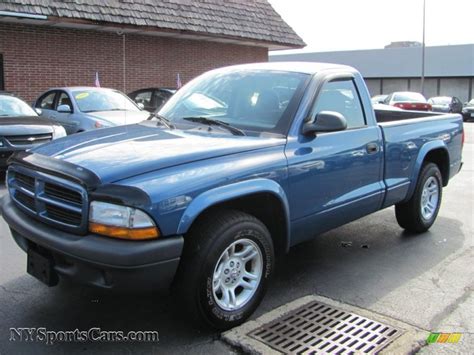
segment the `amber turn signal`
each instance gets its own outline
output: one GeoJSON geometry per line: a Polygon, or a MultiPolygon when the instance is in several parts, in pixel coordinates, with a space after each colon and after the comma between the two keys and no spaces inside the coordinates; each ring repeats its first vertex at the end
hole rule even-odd
{"type": "Polygon", "coordinates": [[[89,230],[93,233],[104,235],[109,237],[121,239],[136,240],[142,240],[155,239],[159,237],[159,232],[156,227],[138,228],[133,229],[121,227],[111,226],[95,223],[90,222],[89,225],[89,230]]]}

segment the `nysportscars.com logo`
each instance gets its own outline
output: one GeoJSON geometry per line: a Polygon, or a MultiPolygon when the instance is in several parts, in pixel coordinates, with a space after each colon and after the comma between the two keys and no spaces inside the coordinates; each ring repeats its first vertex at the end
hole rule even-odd
{"type": "Polygon", "coordinates": [[[458,343],[463,335],[460,333],[430,333],[430,334],[426,340],[427,344],[440,343],[458,343]]]}
{"type": "Polygon", "coordinates": [[[81,330],[77,329],[71,330],[49,330],[43,327],[37,328],[10,328],[10,336],[9,340],[13,342],[41,342],[50,345],[60,342],[159,342],[159,335],[158,331],[147,330],[141,331],[103,330],[97,327],[86,330],[81,330]]]}

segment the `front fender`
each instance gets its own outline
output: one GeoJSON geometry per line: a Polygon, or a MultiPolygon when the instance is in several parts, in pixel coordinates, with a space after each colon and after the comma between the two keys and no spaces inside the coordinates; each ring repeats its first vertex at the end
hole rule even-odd
{"type": "Polygon", "coordinates": [[[420,149],[416,160],[414,166],[413,171],[411,177],[411,182],[410,187],[407,194],[406,200],[409,200],[412,196],[415,190],[417,181],[424,161],[427,155],[432,151],[436,149],[441,149],[445,150],[449,157],[448,150],[446,144],[443,140],[433,140],[435,141],[430,141],[424,144],[420,149]]]}
{"type": "Polygon", "coordinates": [[[274,195],[281,201],[284,208],[284,215],[286,219],[286,244],[288,249],[290,235],[289,206],[286,194],[282,187],[276,182],[272,180],[261,178],[242,181],[219,187],[209,190],[197,196],[189,205],[183,214],[179,223],[177,233],[178,235],[186,233],[196,218],[205,210],[217,204],[241,197],[257,193],[270,193],[274,195]]]}

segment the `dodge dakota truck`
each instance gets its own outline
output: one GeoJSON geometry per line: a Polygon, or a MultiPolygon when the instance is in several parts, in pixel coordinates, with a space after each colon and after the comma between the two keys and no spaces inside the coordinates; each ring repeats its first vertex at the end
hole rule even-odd
{"type": "Polygon", "coordinates": [[[251,315],[261,301],[273,272],[276,258],[296,244],[309,240],[324,232],[393,205],[397,221],[402,228],[413,233],[425,233],[435,221],[440,207],[443,188],[462,167],[463,121],[459,114],[386,110],[374,111],[363,78],[355,69],[346,66],[312,63],[260,63],[222,68],[208,72],[189,82],[172,97],[153,118],[137,124],[96,130],[60,139],[11,157],[6,179],[8,192],[2,200],[2,213],[15,241],[27,254],[27,272],[51,287],[63,278],[106,289],[166,288],[176,293],[191,315],[218,329],[226,329],[241,323],[251,315]]]}

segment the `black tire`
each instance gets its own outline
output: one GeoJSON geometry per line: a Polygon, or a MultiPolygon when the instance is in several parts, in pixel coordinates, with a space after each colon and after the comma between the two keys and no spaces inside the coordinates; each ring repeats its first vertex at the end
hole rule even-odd
{"type": "Polygon", "coordinates": [[[422,168],[418,179],[414,193],[410,200],[404,203],[398,204],[395,207],[396,218],[399,225],[408,231],[416,233],[422,233],[427,231],[433,224],[436,219],[441,204],[442,196],[442,178],[441,173],[437,165],[433,163],[425,163],[422,168]],[[437,204],[433,214],[428,218],[424,217],[421,211],[423,188],[425,184],[432,176],[437,181],[438,187],[438,195],[437,204]]]}
{"type": "MultiPolygon", "coordinates": [[[[187,315],[191,315],[194,319],[205,323],[214,328],[222,330],[228,329],[243,323],[255,310],[260,303],[264,295],[274,267],[274,250],[272,240],[269,232],[265,225],[256,218],[248,214],[234,210],[225,210],[212,213],[199,220],[185,237],[185,244],[182,259],[173,286],[173,291],[182,302],[187,311],[187,315]],[[217,265],[221,259],[221,255],[233,244],[238,241],[250,243],[249,239],[260,251],[262,260],[260,281],[256,281],[255,291],[245,304],[234,310],[223,309],[219,304],[213,292],[213,276],[217,265]]],[[[244,261],[242,268],[247,268],[244,261]]]]}

